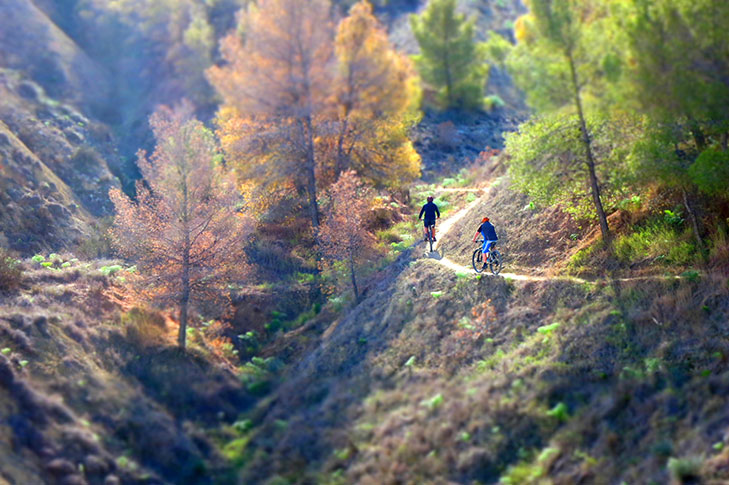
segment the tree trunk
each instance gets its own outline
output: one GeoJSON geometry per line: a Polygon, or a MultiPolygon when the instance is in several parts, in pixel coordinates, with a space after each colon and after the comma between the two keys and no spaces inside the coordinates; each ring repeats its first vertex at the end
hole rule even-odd
{"type": "Polygon", "coordinates": [[[348,108],[345,112],[345,115],[340,132],[337,144],[337,174],[343,173],[349,166],[345,167],[344,160],[345,160],[344,147],[343,149],[345,135],[348,129],[348,108]]]}
{"type": "Polygon", "coordinates": [[[181,216],[182,220],[183,239],[182,250],[182,266],[181,287],[179,324],[178,345],[184,352],[186,345],[186,335],[188,320],[188,308],[190,296],[190,264],[191,246],[189,220],[189,203],[187,178],[188,174],[185,170],[182,176],[182,191],[183,195],[182,212],[181,216]]]}
{"type": "Polygon", "coordinates": [[[601,200],[600,190],[595,168],[595,160],[593,155],[590,137],[587,128],[583,110],[578,79],[572,52],[568,51],[568,58],[571,74],[575,100],[578,113],[583,144],[585,148],[587,158],[586,163],[588,168],[589,180],[593,201],[599,221],[603,241],[609,246],[611,239],[607,219],[601,200]]]}
{"type": "Polygon", "coordinates": [[[305,116],[305,129],[307,157],[306,163],[307,187],[309,202],[310,215],[313,228],[316,230],[319,225],[319,219],[316,180],[316,165],[312,127],[311,115],[305,116]]]}
{"type": "Polygon", "coordinates": [[[688,215],[691,222],[694,235],[697,242],[697,247],[703,255],[705,255],[703,242],[700,235],[699,227],[697,218],[689,203],[687,191],[683,187],[682,189],[683,203],[688,215]]]}
{"type": "Polygon", "coordinates": [[[350,252],[349,258],[351,278],[351,281],[356,302],[359,303],[360,299],[356,278],[355,266],[354,263],[353,256],[350,252]]]}
{"type": "Polygon", "coordinates": [[[703,152],[706,147],[706,139],[705,135],[703,131],[697,122],[690,120],[690,130],[693,137],[696,145],[699,152],[703,152]]]}
{"type": "Polygon", "coordinates": [[[721,139],[721,143],[722,151],[726,151],[729,147],[729,133],[724,132],[726,133],[723,133],[721,139]]]}
{"type": "Polygon", "coordinates": [[[444,41],[446,47],[443,52],[443,60],[446,76],[446,91],[448,108],[452,107],[453,103],[453,96],[452,89],[453,83],[451,70],[450,65],[450,60],[447,46],[449,45],[451,34],[450,36],[450,32],[447,28],[444,33],[445,37],[444,41]]]}
{"type": "Polygon", "coordinates": [[[188,319],[189,290],[188,288],[188,293],[182,295],[180,302],[179,323],[178,346],[184,351],[186,347],[186,335],[188,319]]]}

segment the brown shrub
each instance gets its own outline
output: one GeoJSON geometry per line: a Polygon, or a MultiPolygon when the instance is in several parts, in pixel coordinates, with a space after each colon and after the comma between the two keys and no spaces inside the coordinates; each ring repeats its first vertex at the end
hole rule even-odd
{"type": "Polygon", "coordinates": [[[9,253],[6,249],[0,247],[0,292],[8,292],[17,289],[22,283],[23,274],[18,261],[13,257],[9,253]]]}
{"type": "Polygon", "coordinates": [[[87,259],[93,259],[106,258],[112,256],[114,252],[111,245],[111,237],[109,231],[113,222],[113,217],[104,217],[92,225],[92,232],[80,242],[76,249],[77,253],[87,259]]]}
{"type": "Polygon", "coordinates": [[[122,324],[124,325],[127,339],[134,345],[139,347],[143,347],[159,345],[165,343],[165,336],[167,329],[164,317],[158,312],[142,308],[134,307],[122,317],[122,324]]]}

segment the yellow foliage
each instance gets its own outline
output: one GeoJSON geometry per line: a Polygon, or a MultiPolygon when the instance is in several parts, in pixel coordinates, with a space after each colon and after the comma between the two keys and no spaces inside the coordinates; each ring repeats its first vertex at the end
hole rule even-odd
{"type": "Polygon", "coordinates": [[[333,103],[339,127],[334,156],[337,173],[351,168],[375,183],[383,185],[397,185],[418,177],[420,173],[420,158],[408,139],[408,128],[418,121],[420,114],[418,110],[421,94],[419,85],[412,63],[408,57],[398,52],[391,46],[386,33],[373,14],[371,5],[366,0],[353,5],[349,16],[340,23],[336,38],[335,47],[338,63],[338,72],[333,103]]]}
{"type": "Polygon", "coordinates": [[[530,14],[526,14],[519,17],[515,22],[514,27],[514,31],[515,37],[518,43],[528,43],[532,41],[534,37],[532,30],[530,14]]]}
{"type": "Polygon", "coordinates": [[[237,109],[229,105],[224,105],[220,110],[216,121],[218,126],[217,133],[223,150],[226,154],[227,162],[234,168],[241,193],[246,194],[246,212],[258,218],[277,201],[292,196],[296,191],[292,170],[282,169],[282,161],[277,159],[280,153],[276,145],[285,140],[270,134],[275,127],[274,123],[266,123],[249,116],[242,116],[237,109]]]}
{"type": "Polygon", "coordinates": [[[340,22],[335,36],[327,21],[328,3],[323,0],[262,0],[240,20],[244,35],[230,35],[221,42],[221,53],[227,64],[210,68],[207,72],[209,80],[223,97],[224,103],[218,115],[218,133],[228,161],[236,168],[239,183],[250,195],[249,204],[259,215],[281,200],[308,194],[310,206],[316,192],[334,182],[341,173],[352,169],[369,181],[380,186],[396,186],[417,178],[420,173],[420,159],[408,137],[409,128],[419,120],[420,87],[410,59],[396,51],[390,44],[386,33],[373,14],[371,6],[364,1],[354,5],[349,16],[340,22]]]}

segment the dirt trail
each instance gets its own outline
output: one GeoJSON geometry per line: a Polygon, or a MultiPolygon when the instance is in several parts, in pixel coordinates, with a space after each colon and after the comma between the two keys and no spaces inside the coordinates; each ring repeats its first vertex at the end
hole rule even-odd
{"type": "MultiPolygon", "coordinates": [[[[483,188],[439,188],[434,192],[482,192],[481,196],[466,206],[450,216],[443,222],[439,225],[439,229],[436,235],[441,239],[447,235],[455,224],[465,217],[467,213],[481,202],[483,198],[491,192],[493,186],[490,185],[483,188]]],[[[434,246],[435,251],[430,257],[443,266],[455,272],[469,272],[474,270],[469,266],[463,266],[438,253],[438,241],[434,246]]],[[[514,280],[521,281],[543,281],[555,278],[509,273],[501,273],[500,276],[514,280]]],[[[580,278],[569,277],[564,278],[579,283],[583,283],[587,281],[580,278]]]]}
{"type": "MultiPolygon", "coordinates": [[[[466,216],[467,213],[482,201],[483,197],[487,196],[492,191],[492,186],[489,185],[483,188],[438,188],[435,192],[482,192],[481,196],[466,206],[450,216],[446,220],[440,224],[436,235],[441,239],[447,235],[455,224],[466,216]]],[[[562,280],[581,284],[596,281],[570,276],[559,276],[553,277],[529,275],[505,272],[501,272],[499,276],[517,281],[535,281],[562,280]]],[[[434,245],[434,252],[427,256],[454,272],[461,273],[473,271],[472,266],[463,266],[444,256],[438,252],[438,241],[434,245]]],[[[662,279],[682,279],[682,276],[639,276],[641,277],[618,278],[613,278],[612,281],[629,282],[662,279]]],[[[494,276],[489,273],[484,273],[490,276],[494,276]]]]}

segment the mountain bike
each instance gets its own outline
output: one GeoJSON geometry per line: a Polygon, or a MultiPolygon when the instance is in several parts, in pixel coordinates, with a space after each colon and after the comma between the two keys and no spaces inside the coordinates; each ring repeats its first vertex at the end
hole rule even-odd
{"type": "Polygon", "coordinates": [[[434,230],[435,225],[429,225],[427,228],[427,240],[429,244],[429,249],[431,254],[433,251],[433,246],[434,240],[433,236],[434,230]]]}
{"type": "MultiPolygon", "coordinates": [[[[498,275],[502,268],[502,257],[498,250],[495,249],[496,243],[493,243],[488,256],[486,260],[486,264],[492,273],[492,274],[498,275]]],[[[482,273],[484,269],[483,253],[482,252],[483,241],[479,241],[479,247],[474,252],[472,256],[472,263],[474,270],[478,273],[482,273]]]]}

